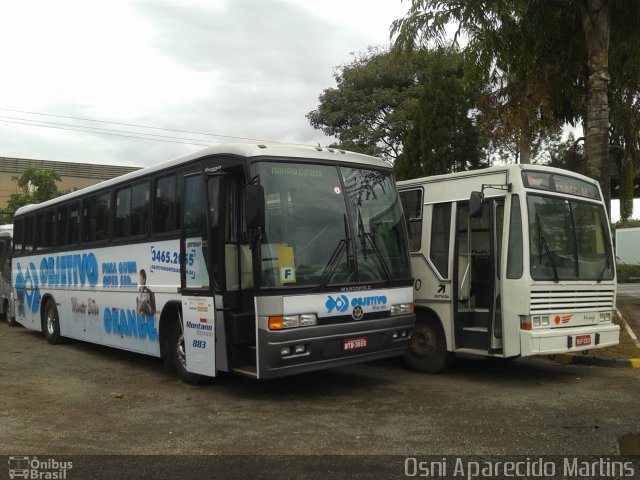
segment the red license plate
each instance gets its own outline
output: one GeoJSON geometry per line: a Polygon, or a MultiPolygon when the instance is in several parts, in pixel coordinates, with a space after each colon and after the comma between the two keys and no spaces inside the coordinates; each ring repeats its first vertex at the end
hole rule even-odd
{"type": "Polygon", "coordinates": [[[367,337],[357,337],[359,338],[343,339],[343,350],[348,351],[366,348],[368,343],[367,337]]]}
{"type": "Polygon", "coordinates": [[[575,337],[575,345],[578,346],[590,345],[591,343],[591,336],[589,335],[580,335],[575,337]]]}

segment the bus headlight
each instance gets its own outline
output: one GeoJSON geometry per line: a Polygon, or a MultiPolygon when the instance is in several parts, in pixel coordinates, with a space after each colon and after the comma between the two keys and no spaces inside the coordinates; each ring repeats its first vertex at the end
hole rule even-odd
{"type": "Polygon", "coordinates": [[[300,317],[300,326],[307,326],[316,325],[317,323],[317,316],[314,312],[309,314],[301,314],[300,317]]]}
{"type": "Polygon", "coordinates": [[[317,317],[315,313],[311,313],[307,314],[275,316],[270,316],[268,324],[270,330],[278,330],[294,328],[302,326],[309,326],[317,324],[317,317]]]}
{"type": "Polygon", "coordinates": [[[537,315],[535,316],[520,316],[521,326],[521,330],[529,330],[537,328],[545,327],[549,327],[550,323],[550,316],[541,316],[537,315]]]}
{"type": "Polygon", "coordinates": [[[403,303],[401,304],[397,304],[391,305],[390,312],[391,315],[394,316],[406,314],[410,314],[414,312],[414,304],[412,303],[403,303]]]}

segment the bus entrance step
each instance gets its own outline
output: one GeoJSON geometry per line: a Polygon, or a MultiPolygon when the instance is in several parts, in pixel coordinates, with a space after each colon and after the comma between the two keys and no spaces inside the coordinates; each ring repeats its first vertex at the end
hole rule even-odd
{"type": "Polygon", "coordinates": [[[238,374],[239,374],[250,377],[257,378],[257,369],[255,365],[244,365],[246,366],[237,367],[233,368],[232,371],[238,374]]]}
{"type": "Polygon", "coordinates": [[[469,327],[463,327],[463,331],[472,332],[476,332],[487,333],[488,331],[487,327],[475,326],[471,326],[469,327]]]}

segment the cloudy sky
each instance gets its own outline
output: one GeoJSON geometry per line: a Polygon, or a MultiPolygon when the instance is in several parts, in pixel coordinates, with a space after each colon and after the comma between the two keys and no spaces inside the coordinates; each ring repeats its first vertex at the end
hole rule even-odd
{"type": "Polygon", "coordinates": [[[388,45],[390,22],[406,13],[409,4],[393,0],[0,0],[0,156],[68,161],[145,166],[201,148],[169,137],[189,138],[194,144],[236,140],[230,137],[312,144],[332,141],[310,126],[304,115],[318,106],[318,96],[324,89],[335,86],[334,67],[351,61],[354,53],[365,52],[368,46],[388,45]],[[215,136],[140,128],[132,124],[211,134],[215,136]],[[142,133],[163,135],[154,141],[126,137],[142,133]],[[83,133],[89,126],[111,135],[83,133]],[[118,123],[93,122],[99,120],[118,123]]]}

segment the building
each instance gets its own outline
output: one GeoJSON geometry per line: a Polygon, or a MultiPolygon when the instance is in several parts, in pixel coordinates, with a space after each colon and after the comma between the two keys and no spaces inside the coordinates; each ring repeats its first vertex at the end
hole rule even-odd
{"type": "Polygon", "coordinates": [[[30,166],[55,170],[61,178],[57,185],[59,191],[80,189],[139,169],[136,167],[80,163],[0,157],[0,210],[5,210],[11,194],[21,192],[16,182],[12,178],[21,176],[25,169],[30,166]]]}

